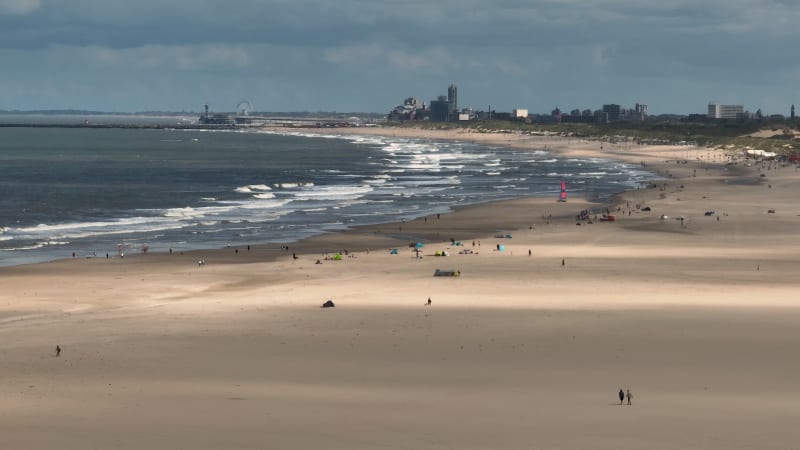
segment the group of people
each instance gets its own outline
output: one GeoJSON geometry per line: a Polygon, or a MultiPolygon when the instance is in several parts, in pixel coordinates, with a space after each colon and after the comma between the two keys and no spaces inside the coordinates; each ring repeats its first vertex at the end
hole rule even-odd
{"type": "Polygon", "coordinates": [[[627,403],[628,405],[632,405],[632,398],[633,396],[629,388],[627,391],[623,391],[623,389],[619,389],[618,396],[620,401],[620,405],[622,405],[625,399],[627,399],[627,403]]]}

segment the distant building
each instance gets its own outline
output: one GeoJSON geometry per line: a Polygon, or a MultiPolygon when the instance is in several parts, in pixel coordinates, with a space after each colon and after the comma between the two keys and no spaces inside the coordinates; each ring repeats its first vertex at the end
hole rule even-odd
{"type": "Polygon", "coordinates": [[[643,104],[636,103],[633,115],[632,120],[637,121],[644,121],[647,119],[648,113],[647,109],[647,105],[643,104]]]}
{"type": "Polygon", "coordinates": [[[610,122],[616,122],[620,121],[621,115],[621,109],[620,105],[616,104],[605,104],[602,108],[602,112],[607,115],[605,118],[607,123],[610,122]]]}
{"type": "Polygon", "coordinates": [[[236,124],[235,116],[228,114],[209,114],[209,105],[205,103],[204,108],[204,112],[199,119],[199,123],[207,125],[221,125],[232,126],[236,124]]]}
{"type": "Polygon", "coordinates": [[[790,113],[790,117],[791,119],[795,119],[795,106],[793,103],[791,106],[790,113]]]}
{"type": "Polygon", "coordinates": [[[446,96],[438,96],[436,100],[432,100],[430,103],[430,117],[431,121],[440,122],[447,122],[449,119],[451,111],[450,108],[450,104],[446,96]]]}
{"type": "Polygon", "coordinates": [[[707,117],[710,119],[741,119],[746,117],[743,105],[722,105],[712,102],[708,104],[708,113],[707,117]]]}
{"type": "Polygon", "coordinates": [[[501,121],[508,121],[513,119],[511,115],[511,113],[505,112],[501,112],[491,111],[490,115],[490,119],[501,121]]]}
{"type": "Polygon", "coordinates": [[[457,91],[457,87],[455,84],[451,84],[448,88],[448,95],[447,99],[449,104],[450,109],[450,113],[453,114],[458,111],[457,91]]]}
{"type": "Polygon", "coordinates": [[[430,102],[430,121],[443,122],[454,121],[459,120],[458,111],[458,96],[457,87],[455,84],[451,84],[448,88],[448,96],[438,96],[437,99],[430,102]]]}
{"type": "Polygon", "coordinates": [[[593,111],[594,121],[597,123],[610,123],[609,114],[600,109],[593,111]]]}
{"type": "Polygon", "coordinates": [[[554,121],[559,122],[563,121],[562,120],[563,115],[560,109],[561,108],[556,107],[555,109],[551,110],[551,117],[554,121]]]}
{"type": "Polygon", "coordinates": [[[420,120],[424,118],[425,108],[425,104],[420,102],[414,97],[409,97],[405,99],[403,104],[395,107],[388,115],[388,120],[396,121],[415,120],[420,120]]]}
{"type": "Polygon", "coordinates": [[[528,117],[529,113],[528,109],[513,109],[512,112],[511,117],[515,119],[523,119],[528,117]]]}

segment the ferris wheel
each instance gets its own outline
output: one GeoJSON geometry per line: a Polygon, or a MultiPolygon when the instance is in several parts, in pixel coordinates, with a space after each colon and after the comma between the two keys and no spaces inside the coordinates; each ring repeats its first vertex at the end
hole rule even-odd
{"type": "Polygon", "coordinates": [[[248,101],[246,100],[242,100],[237,104],[236,111],[237,115],[242,116],[248,116],[252,111],[253,113],[253,108],[252,104],[248,101]]]}

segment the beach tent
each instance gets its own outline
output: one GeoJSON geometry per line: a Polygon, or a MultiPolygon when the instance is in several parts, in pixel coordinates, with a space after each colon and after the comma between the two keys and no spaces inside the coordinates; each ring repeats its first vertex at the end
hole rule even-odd
{"type": "Polygon", "coordinates": [[[503,252],[501,251],[505,251],[505,246],[503,245],[498,245],[497,250],[503,252]]]}
{"type": "Polygon", "coordinates": [[[392,249],[390,249],[390,254],[396,255],[397,253],[398,255],[398,249],[394,248],[392,249]]]}
{"type": "Polygon", "coordinates": [[[337,253],[333,256],[333,260],[342,260],[343,258],[341,253],[337,253]]]}

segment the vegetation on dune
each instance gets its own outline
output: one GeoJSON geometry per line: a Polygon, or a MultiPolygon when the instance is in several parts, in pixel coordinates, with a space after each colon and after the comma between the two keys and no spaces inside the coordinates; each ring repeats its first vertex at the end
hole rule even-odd
{"type": "Polygon", "coordinates": [[[703,122],[659,121],[654,120],[637,123],[615,123],[607,124],[585,123],[527,123],[520,121],[481,121],[441,123],[421,121],[409,122],[388,122],[387,126],[435,129],[469,129],[473,131],[490,133],[509,132],[570,136],[609,141],[630,141],[648,143],[685,144],[743,150],[748,149],[757,149],[784,154],[794,150],[800,150],[800,120],[772,121],[707,121],[703,122]],[[764,130],[769,130],[770,137],[756,137],[751,135],[764,130]]]}

